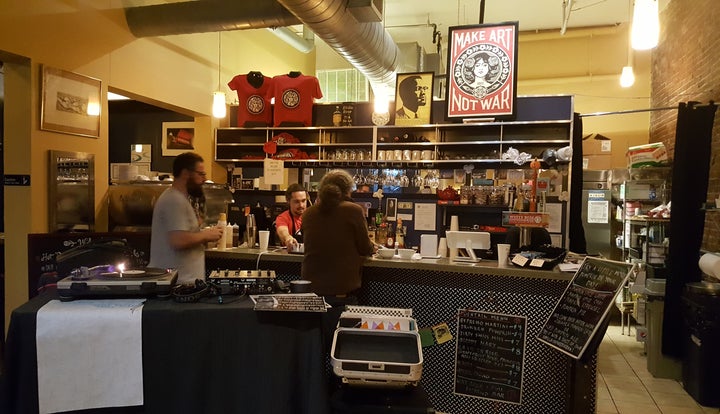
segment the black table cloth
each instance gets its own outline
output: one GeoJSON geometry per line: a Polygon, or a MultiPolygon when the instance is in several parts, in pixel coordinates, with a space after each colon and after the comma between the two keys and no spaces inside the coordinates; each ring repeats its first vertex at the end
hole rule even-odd
{"type": "MultiPolygon", "coordinates": [[[[146,302],[142,314],[144,398],[144,406],[94,410],[86,412],[161,413],[304,413],[320,414],[329,412],[325,346],[322,334],[323,313],[254,312],[249,298],[224,297],[224,305],[210,300],[183,305],[172,301],[151,299],[146,302]]],[[[38,412],[35,332],[37,311],[53,297],[40,295],[13,311],[8,333],[5,359],[6,409],[2,412],[24,414],[38,412]]],[[[59,381],[80,379],[58,378],[59,381]]]]}

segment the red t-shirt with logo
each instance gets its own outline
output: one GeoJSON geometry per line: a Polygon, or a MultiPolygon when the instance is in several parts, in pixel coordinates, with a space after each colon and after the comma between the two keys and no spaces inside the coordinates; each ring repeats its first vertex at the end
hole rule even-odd
{"type": "Polygon", "coordinates": [[[271,95],[275,98],[273,124],[278,127],[282,122],[301,123],[305,126],[312,126],[312,111],[314,99],[323,98],[318,79],[313,76],[301,75],[294,77],[286,75],[273,76],[273,91],[271,95]]]}
{"type": "Polygon", "coordinates": [[[270,98],[271,98],[273,79],[267,76],[260,74],[242,74],[234,77],[228,84],[231,89],[237,92],[239,104],[238,106],[237,117],[238,126],[245,126],[245,122],[263,123],[268,126],[272,124],[272,112],[270,98]],[[248,80],[249,76],[259,80],[262,79],[262,84],[258,87],[253,86],[248,80]]]}

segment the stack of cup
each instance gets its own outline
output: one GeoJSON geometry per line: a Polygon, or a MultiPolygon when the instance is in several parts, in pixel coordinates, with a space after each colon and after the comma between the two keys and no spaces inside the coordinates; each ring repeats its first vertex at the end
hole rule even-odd
{"type": "MultiPolygon", "coordinates": [[[[452,217],[451,215],[450,227],[450,231],[459,231],[459,221],[458,216],[453,215],[452,217]]],[[[449,256],[451,261],[458,256],[458,249],[456,248],[450,248],[449,251],[449,256]]]]}
{"type": "Polygon", "coordinates": [[[445,237],[441,238],[440,239],[437,251],[438,252],[438,256],[443,257],[447,257],[448,252],[447,245],[447,241],[445,237]]]}
{"type": "Polygon", "coordinates": [[[510,244],[497,244],[498,267],[507,267],[509,254],[510,250],[510,244]]]}

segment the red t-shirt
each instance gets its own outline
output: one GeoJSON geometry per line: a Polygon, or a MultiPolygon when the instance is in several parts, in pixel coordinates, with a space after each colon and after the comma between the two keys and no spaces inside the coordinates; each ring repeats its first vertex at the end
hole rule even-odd
{"type": "Polygon", "coordinates": [[[273,90],[272,95],[275,99],[274,108],[274,126],[279,126],[283,122],[301,123],[305,126],[312,126],[312,111],[314,99],[323,97],[320,87],[318,79],[313,76],[301,75],[297,77],[291,77],[287,75],[278,75],[273,78],[273,90]]]}
{"type": "Polygon", "coordinates": [[[276,227],[286,226],[291,236],[294,236],[297,231],[301,229],[302,221],[302,216],[291,216],[290,211],[286,210],[276,217],[275,224],[276,222],[276,227]],[[293,219],[294,220],[295,227],[293,232],[293,219]]]}
{"type": "Polygon", "coordinates": [[[239,102],[237,116],[238,126],[243,127],[246,122],[256,122],[263,123],[268,126],[272,124],[272,113],[270,99],[272,91],[272,78],[260,74],[254,75],[250,74],[236,75],[228,84],[231,89],[237,92],[239,102]],[[257,88],[248,82],[248,77],[255,76],[262,80],[262,84],[257,88]]]}

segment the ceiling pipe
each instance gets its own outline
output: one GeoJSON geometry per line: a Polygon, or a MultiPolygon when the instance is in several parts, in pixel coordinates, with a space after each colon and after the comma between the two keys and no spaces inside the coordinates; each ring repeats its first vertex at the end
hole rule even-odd
{"type": "Polygon", "coordinates": [[[399,49],[381,22],[360,22],[347,10],[347,0],[258,0],[252,1],[224,0],[205,0],[126,8],[125,13],[129,28],[136,37],[158,36],[178,34],[210,32],[256,28],[268,28],[281,27],[303,23],[350,63],[365,75],[375,91],[389,87],[394,88],[397,69],[400,63],[400,53],[399,49]]]}
{"type": "Polygon", "coordinates": [[[380,22],[359,23],[347,9],[347,2],[343,0],[277,0],[282,5],[299,19],[338,53],[365,75],[375,91],[382,90],[388,87],[394,87],[397,69],[400,63],[400,52],[398,47],[380,22]]]}
{"type": "Polygon", "coordinates": [[[271,32],[284,41],[299,51],[306,54],[313,50],[314,46],[314,42],[312,38],[308,39],[304,32],[302,37],[290,29],[286,27],[276,27],[274,28],[266,28],[271,32]]]}
{"type": "Polygon", "coordinates": [[[137,37],[146,37],[183,34],[275,27],[281,27],[300,24],[299,20],[285,8],[274,0],[239,1],[235,0],[204,0],[125,8],[125,14],[129,29],[137,37]]]}

